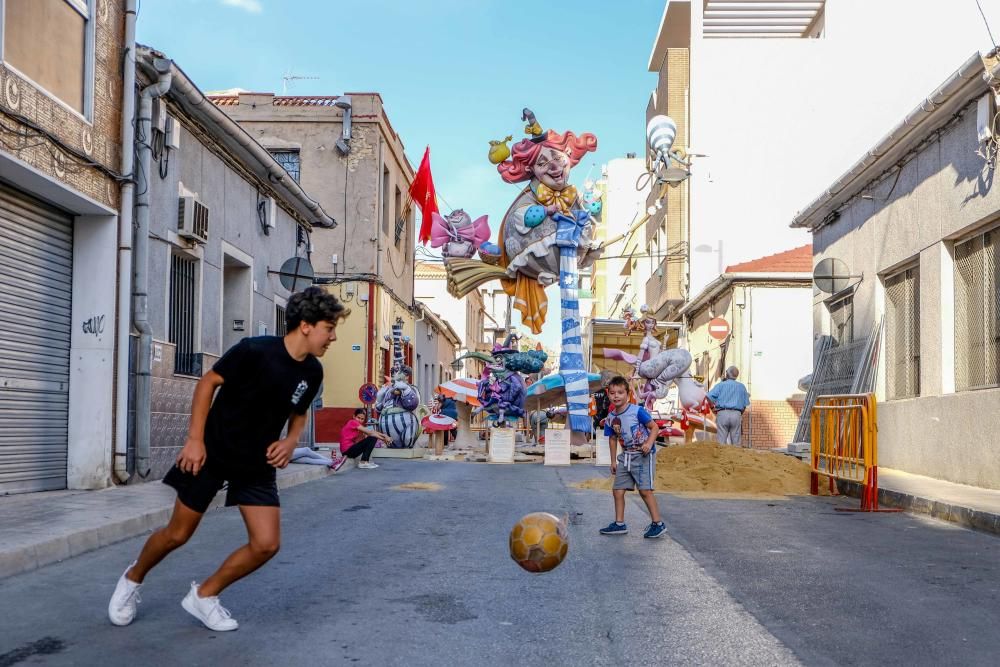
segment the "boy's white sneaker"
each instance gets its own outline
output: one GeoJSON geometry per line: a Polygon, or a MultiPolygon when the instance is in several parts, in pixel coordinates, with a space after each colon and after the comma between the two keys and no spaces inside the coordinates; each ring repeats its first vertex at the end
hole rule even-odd
{"type": "Polygon", "coordinates": [[[222,632],[235,630],[239,627],[237,622],[226,608],[222,606],[218,596],[202,597],[198,595],[198,584],[192,581],[191,588],[182,601],[181,606],[210,630],[222,632]]]}
{"type": "Polygon", "coordinates": [[[108,615],[111,622],[117,626],[126,626],[134,620],[137,612],[137,605],[142,601],[139,594],[142,584],[130,581],[125,575],[135,564],[134,562],[128,566],[119,579],[108,606],[108,615]]]}

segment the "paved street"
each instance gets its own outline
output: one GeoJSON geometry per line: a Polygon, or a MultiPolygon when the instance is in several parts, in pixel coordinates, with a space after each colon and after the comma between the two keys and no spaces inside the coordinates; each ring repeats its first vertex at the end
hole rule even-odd
{"type": "Polygon", "coordinates": [[[592,467],[498,466],[389,460],[376,471],[355,471],[285,490],[283,549],[272,563],[222,596],[242,627],[236,633],[216,634],[203,629],[179,607],[189,581],[203,577],[242,537],[242,524],[235,510],[210,512],[194,540],[149,577],[136,623],[126,629],[110,626],[104,611],[115,580],[143,541],[137,538],[0,582],[0,664],[370,665],[875,664],[991,664],[1000,648],[999,541],[994,537],[911,515],[864,515],[835,513],[835,505],[853,506],[856,500],[804,499],[766,501],[660,498],[672,537],[658,541],[643,540],[638,530],[644,525],[634,497],[626,509],[633,533],[623,538],[603,538],[595,532],[610,519],[610,493],[574,489],[569,484],[593,475],[592,467]],[[507,556],[506,533],[518,516],[538,510],[570,513],[571,548],[567,561],[552,574],[532,576],[519,570],[507,556]],[[439,483],[439,491],[395,490],[408,481],[439,483]]]}

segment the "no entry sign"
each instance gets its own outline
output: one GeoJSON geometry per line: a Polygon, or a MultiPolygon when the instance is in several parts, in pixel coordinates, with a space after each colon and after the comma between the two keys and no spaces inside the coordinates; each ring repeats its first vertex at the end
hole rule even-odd
{"type": "Polygon", "coordinates": [[[730,333],[730,326],[727,320],[720,317],[716,317],[709,322],[708,329],[709,335],[715,339],[720,340],[724,340],[730,333]]]}

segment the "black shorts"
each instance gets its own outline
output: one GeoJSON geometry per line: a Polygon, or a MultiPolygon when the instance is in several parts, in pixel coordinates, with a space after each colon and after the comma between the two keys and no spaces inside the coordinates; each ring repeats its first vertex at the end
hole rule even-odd
{"type": "Polygon", "coordinates": [[[220,489],[226,486],[227,490],[225,505],[268,506],[280,507],[279,496],[275,480],[253,481],[228,480],[217,471],[204,467],[195,475],[181,471],[175,464],[162,481],[176,490],[180,501],[189,508],[199,513],[205,512],[220,489]]]}

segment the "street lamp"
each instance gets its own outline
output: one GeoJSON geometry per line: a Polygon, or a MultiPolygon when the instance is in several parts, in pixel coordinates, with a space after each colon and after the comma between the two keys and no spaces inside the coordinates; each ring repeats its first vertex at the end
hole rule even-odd
{"type": "Polygon", "coordinates": [[[672,150],[673,143],[676,137],[677,131],[676,123],[669,116],[659,115],[652,117],[647,125],[647,138],[650,149],[656,156],[656,160],[653,166],[653,170],[659,182],[664,182],[675,187],[690,177],[690,160],[684,158],[678,150],[672,150]],[[672,163],[677,163],[681,167],[673,167],[672,163]]]}
{"type": "Polygon", "coordinates": [[[724,273],[723,250],[723,241],[719,239],[715,248],[707,244],[700,244],[694,248],[695,252],[708,253],[717,253],[718,257],[718,272],[720,276],[724,273]]]}

